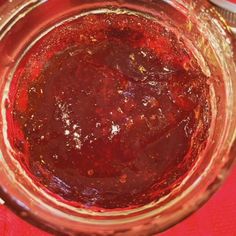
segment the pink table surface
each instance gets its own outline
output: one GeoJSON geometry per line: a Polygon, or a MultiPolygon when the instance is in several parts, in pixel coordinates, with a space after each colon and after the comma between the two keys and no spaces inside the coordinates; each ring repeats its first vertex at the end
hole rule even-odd
{"type": "MultiPolygon", "coordinates": [[[[181,223],[167,231],[161,234],[161,236],[236,236],[236,169],[235,167],[231,174],[228,178],[223,186],[202,208],[190,217],[181,223]]],[[[4,206],[0,206],[0,236],[48,236],[50,235],[30,225],[19,218],[4,206]]]]}

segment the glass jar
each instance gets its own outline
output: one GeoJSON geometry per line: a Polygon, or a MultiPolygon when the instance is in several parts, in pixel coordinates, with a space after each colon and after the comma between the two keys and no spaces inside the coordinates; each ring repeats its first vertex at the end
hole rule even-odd
{"type": "Polygon", "coordinates": [[[0,188],[1,196],[6,202],[7,206],[23,218],[35,225],[49,231],[72,235],[151,235],[163,231],[179,222],[202,206],[218,188],[227,175],[233,163],[236,152],[235,136],[236,132],[236,90],[235,79],[236,75],[235,54],[232,36],[223,20],[211,6],[204,0],[122,0],[36,0],[17,0],[13,1],[1,1],[0,12],[0,72],[1,76],[0,89],[1,102],[0,129],[0,188]],[[161,24],[174,30],[190,47],[201,64],[203,71],[212,78],[209,80],[211,91],[213,115],[209,138],[204,151],[199,157],[194,167],[182,183],[168,195],[151,204],[135,209],[125,211],[103,212],[93,212],[89,210],[80,209],[66,204],[54,198],[35,184],[15,158],[8,141],[6,115],[8,92],[7,88],[11,82],[12,76],[19,61],[25,53],[39,38],[65,19],[96,9],[110,10],[116,8],[123,8],[153,17],[161,24]]]}
{"type": "Polygon", "coordinates": [[[226,0],[220,1],[214,0],[210,0],[215,6],[220,14],[225,18],[227,22],[231,27],[235,35],[236,33],[236,1],[234,0],[226,0]]]}

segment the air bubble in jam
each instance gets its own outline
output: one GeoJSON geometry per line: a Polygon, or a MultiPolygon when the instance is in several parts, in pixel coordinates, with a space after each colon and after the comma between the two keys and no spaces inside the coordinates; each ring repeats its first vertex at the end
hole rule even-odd
{"type": "Polygon", "coordinates": [[[80,207],[102,209],[129,209],[147,204],[157,200],[169,193],[182,182],[198,158],[200,152],[204,149],[211,119],[211,112],[207,79],[189,48],[168,29],[151,19],[138,15],[126,14],[102,13],[88,15],[66,22],[47,33],[30,49],[18,65],[9,93],[10,104],[7,110],[8,134],[11,145],[16,152],[16,157],[34,180],[38,184],[57,198],[80,207]]]}

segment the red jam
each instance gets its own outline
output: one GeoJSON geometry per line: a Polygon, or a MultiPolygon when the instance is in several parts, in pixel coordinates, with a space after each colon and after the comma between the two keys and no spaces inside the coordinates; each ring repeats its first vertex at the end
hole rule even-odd
{"type": "Polygon", "coordinates": [[[8,131],[10,142],[16,153],[16,157],[36,182],[52,194],[69,203],[82,207],[92,207],[100,209],[131,208],[144,205],[159,199],[181,183],[195,163],[206,142],[210,120],[209,90],[207,79],[194,56],[181,39],[177,38],[175,34],[151,19],[139,15],[115,14],[97,14],[84,16],[62,24],[45,35],[31,48],[21,61],[15,73],[9,94],[10,100],[7,117],[9,126],[8,131]]]}

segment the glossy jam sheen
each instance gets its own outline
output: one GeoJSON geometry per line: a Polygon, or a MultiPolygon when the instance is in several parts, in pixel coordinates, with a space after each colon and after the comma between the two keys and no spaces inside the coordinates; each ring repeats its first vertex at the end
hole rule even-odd
{"type": "Polygon", "coordinates": [[[15,73],[9,94],[10,102],[8,106],[8,135],[16,157],[37,183],[56,197],[68,203],[81,207],[102,209],[131,208],[144,205],[157,200],[169,193],[182,182],[195,163],[200,152],[204,149],[210,121],[209,89],[207,83],[207,78],[203,73],[195,58],[182,40],[177,38],[175,34],[154,21],[139,15],[115,14],[91,14],[66,22],[50,31],[35,44],[22,59],[15,73]]]}

